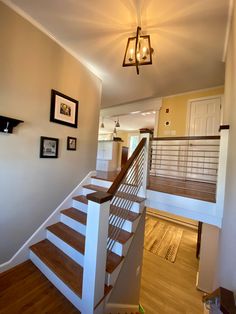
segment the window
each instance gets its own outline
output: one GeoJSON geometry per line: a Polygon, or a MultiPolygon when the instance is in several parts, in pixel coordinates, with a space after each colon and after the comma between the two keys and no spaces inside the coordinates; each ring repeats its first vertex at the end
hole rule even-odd
{"type": "Polygon", "coordinates": [[[139,142],[139,135],[132,135],[131,137],[130,135],[129,146],[129,158],[132,155],[139,142]]]}

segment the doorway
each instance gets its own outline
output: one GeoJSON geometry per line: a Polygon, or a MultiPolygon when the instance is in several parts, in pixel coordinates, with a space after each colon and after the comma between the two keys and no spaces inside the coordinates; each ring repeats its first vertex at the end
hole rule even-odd
{"type": "Polygon", "coordinates": [[[188,136],[210,136],[219,135],[219,127],[221,123],[222,96],[214,96],[207,98],[202,98],[190,100],[188,107],[187,132],[188,136]]]}

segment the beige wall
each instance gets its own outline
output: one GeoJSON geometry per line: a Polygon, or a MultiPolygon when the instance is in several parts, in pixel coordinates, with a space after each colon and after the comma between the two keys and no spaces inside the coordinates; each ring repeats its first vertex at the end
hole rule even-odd
{"type": "Polygon", "coordinates": [[[20,247],[88,172],[95,169],[95,165],[97,145],[98,121],[101,92],[101,82],[82,65],[48,37],[0,2],[0,36],[1,40],[0,57],[0,114],[24,120],[24,124],[19,125],[12,135],[0,134],[0,263],[7,261],[20,247]],[[79,100],[80,104],[79,108],[78,129],[72,128],[49,122],[50,106],[50,94],[52,88],[79,100]],[[39,159],[39,146],[40,136],[58,137],[60,141],[58,159],[39,159]],[[76,152],[66,150],[66,136],[74,136],[78,138],[78,148],[76,152]]]}
{"type": "Polygon", "coordinates": [[[189,100],[193,99],[198,98],[217,95],[224,93],[224,89],[225,88],[221,87],[211,89],[199,91],[167,97],[164,97],[163,100],[162,107],[159,112],[158,135],[159,137],[168,136],[185,136],[186,134],[187,107],[189,100]],[[170,121],[170,125],[165,127],[165,121],[170,121]],[[166,109],[169,109],[169,113],[166,113],[166,109]]]}
{"type": "Polygon", "coordinates": [[[223,223],[220,241],[219,272],[218,284],[228,289],[232,290],[236,293],[236,192],[236,147],[235,143],[236,133],[236,5],[235,5],[229,45],[228,48],[226,63],[225,90],[225,99],[226,109],[224,123],[230,125],[229,139],[228,162],[227,167],[226,188],[224,212],[223,223]]]}

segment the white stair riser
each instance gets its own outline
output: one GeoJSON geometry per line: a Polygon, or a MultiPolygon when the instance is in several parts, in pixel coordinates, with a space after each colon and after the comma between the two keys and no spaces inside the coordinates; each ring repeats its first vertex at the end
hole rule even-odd
{"type": "Polygon", "coordinates": [[[132,241],[133,237],[132,237],[124,244],[122,244],[118,242],[115,242],[114,247],[113,245],[112,252],[113,252],[118,255],[121,256],[126,256],[127,253],[130,245],[132,241]]]}
{"type": "Polygon", "coordinates": [[[92,178],[91,180],[91,184],[96,185],[103,187],[108,188],[112,185],[112,182],[104,180],[103,180],[92,178]]]}
{"type": "Polygon", "coordinates": [[[62,281],[57,277],[55,273],[50,270],[40,259],[37,255],[30,251],[30,258],[31,260],[43,274],[47,277],[50,282],[52,282],[55,287],[72,303],[78,310],[82,311],[82,300],[62,281]]]}
{"type": "Polygon", "coordinates": [[[117,267],[110,275],[110,273],[106,273],[106,283],[109,287],[109,285],[115,286],[114,285],[117,279],[119,274],[124,262],[122,261],[117,267]]]}
{"type": "Polygon", "coordinates": [[[83,267],[84,263],[84,255],[79,252],[65,242],[54,234],[48,230],[47,231],[47,239],[72,259],[81,266],[83,267]]]}
{"type": "MultiPolygon", "coordinates": [[[[137,218],[137,219],[132,222],[128,220],[125,221],[123,227],[122,225],[122,229],[126,231],[132,233],[133,231],[134,233],[136,229],[138,224],[139,220],[140,217],[137,218]]],[[[118,223],[114,221],[113,223],[113,220],[111,224],[115,226],[117,226],[118,223]]]]}
{"type": "Polygon", "coordinates": [[[69,217],[63,214],[61,214],[60,221],[74,230],[80,233],[85,236],[86,234],[86,225],[84,225],[77,221],[72,218],[69,217]]]}
{"type": "MultiPolygon", "coordinates": [[[[122,228],[124,230],[129,232],[133,232],[132,229],[133,229],[133,225],[132,222],[126,220],[123,225],[122,228]]],[[[118,222],[114,221],[113,220],[111,224],[115,226],[119,225],[118,224],[118,222]]]]}
{"type": "Polygon", "coordinates": [[[140,203],[133,202],[133,204],[131,208],[131,211],[137,213],[142,213],[144,209],[145,205],[145,201],[144,201],[140,203]]]}
{"type": "Polygon", "coordinates": [[[85,213],[87,213],[87,207],[88,205],[78,201],[74,200],[73,199],[72,206],[73,207],[85,213]]]}
{"type": "Polygon", "coordinates": [[[93,190],[92,189],[84,188],[83,188],[82,194],[86,196],[87,195],[93,193],[97,192],[93,190]]]}

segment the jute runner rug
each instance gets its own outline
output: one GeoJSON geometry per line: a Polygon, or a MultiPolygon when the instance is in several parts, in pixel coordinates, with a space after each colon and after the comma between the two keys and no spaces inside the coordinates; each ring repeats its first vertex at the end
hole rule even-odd
{"type": "Polygon", "coordinates": [[[149,217],[146,217],[145,238],[144,244],[144,248],[152,253],[165,259],[173,263],[175,262],[178,250],[181,240],[183,232],[183,229],[177,227],[162,221],[158,221],[153,219],[149,217]]]}

